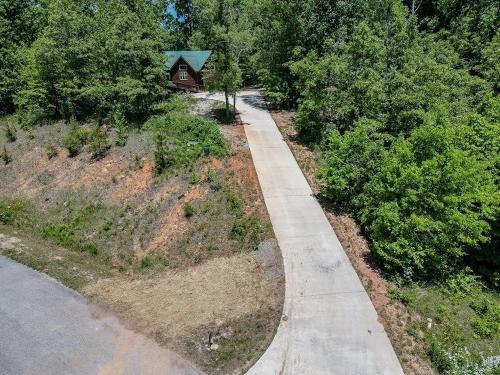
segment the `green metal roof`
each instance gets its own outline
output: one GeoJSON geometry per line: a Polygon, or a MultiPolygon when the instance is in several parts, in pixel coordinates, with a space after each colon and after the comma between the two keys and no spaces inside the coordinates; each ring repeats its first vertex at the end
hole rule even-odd
{"type": "Polygon", "coordinates": [[[177,62],[181,57],[197,72],[200,72],[213,51],[207,50],[203,51],[167,51],[163,52],[167,55],[167,61],[165,65],[169,71],[177,62]]]}

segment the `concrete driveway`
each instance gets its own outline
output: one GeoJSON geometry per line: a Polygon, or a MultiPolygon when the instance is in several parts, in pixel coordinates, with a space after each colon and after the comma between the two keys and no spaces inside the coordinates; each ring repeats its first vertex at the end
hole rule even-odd
{"type": "Polygon", "coordinates": [[[0,375],[66,375],[75,374],[90,375],[99,374],[106,375],[169,374],[197,375],[201,373],[175,353],[161,348],[152,341],[123,327],[117,319],[104,313],[94,306],[86,302],[84,298],[49,277],[0,256],[0,375]]]}
{"type": "MultiPolygon", "coordinates": [[[[403,374],[402,369],[383,327],[378,321],[377,313],[317,200],[312,196],[312,192],[295,159],[269,113],[259,92],[239,92],[237,99],[237,108],[245,125],[245,130],[266,204],[283,256],[286,280],[284,315],[272,344],[260,359],[247,373],[252,375],[295,374],[299,375],[344,374],[381,374],[394,375],[403,374]]],[[[222,95],[217,94],[209,97],[216,100],[223,100],[222,95]]],[[[207,94],[194,94],[199,97],[207,97],[207,94]]]]}

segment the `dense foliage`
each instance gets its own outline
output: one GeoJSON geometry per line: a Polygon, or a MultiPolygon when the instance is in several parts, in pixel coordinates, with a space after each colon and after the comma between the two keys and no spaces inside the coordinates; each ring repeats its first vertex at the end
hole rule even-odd
{"type": "Polygon", "coordinates": [[[257,45],[264,46],[255,52],[256,68],[267,95],[277,105],[298,107],[295,124],[302,141],[320,145],[325,161],[320,173],[324,195],[356,216],[373,244],[372,248],[382,266],[391,274],[406,279],[446,277],[470,265],[484,272],[493,283],[498,279],[499,258],[498,237],[499,195],[498,191],[500,127],[498,88],[499,61],[497,29],[499,25],[498,2],[410,1],[406,4],[397,0],[359,2],[310,0],[301,2],[290,0],[270,1],[262,0],[255,6],[257,45]]]}
{"type": "Polygon", "coordinates": [[[0,0],[0,114],[11,113],[14,109],[14,97],[20,87],[19,75],[25,62],[25,50],[32,44],[43,24],[43,19],[44,9],[41,1],[31,0],[0,0]]]}
{"type": "MultiPolygon", "coordinates": [[[[29,125],[46,116],[61,116],[68,119],[72,117],[81,118],[95,117],[99,120],[108,115],[111,110],[119,107],[128,118],[146,114],[152,104],[165,94],[166,74],[164,67],[165,30],[160,27],[161,10],[145,1],[126,1],[122,0],[96,1],[53,0],[44,2],[44,26],[35,40],[9,38],[11,43],[27,48],[16,48],[15,52],[21,55],[22,68],[11,74],[15,84],[6,84],[11,88],[6,98],[16,104],[22,125],[29,125]]],[[[40,4],[26,1],[24,13],[29,20],[15,26],[25,28],[24,24],[37,25],[43,21],[36,21],[37,10],[42,9],[40,4]]],[[[10,13],[15,8],[11,4],[10,13]]],[[[36,34],[29,32],[30,37],[36,34]]]]}

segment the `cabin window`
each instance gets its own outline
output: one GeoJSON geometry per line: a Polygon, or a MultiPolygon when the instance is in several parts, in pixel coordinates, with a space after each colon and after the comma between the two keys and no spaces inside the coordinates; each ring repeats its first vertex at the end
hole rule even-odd
{"type": "Polygon", "coordinates": [[[179,65],[179,70],[182,71],[186,71],[187,69],[187,65],[179,65]]]}
{"type": "Polygon", "coordinates": [[[188,72],[184,70],[185,71],[181,70],[179,73],[179,79],[182,80],[188,80],[188,72]]]}

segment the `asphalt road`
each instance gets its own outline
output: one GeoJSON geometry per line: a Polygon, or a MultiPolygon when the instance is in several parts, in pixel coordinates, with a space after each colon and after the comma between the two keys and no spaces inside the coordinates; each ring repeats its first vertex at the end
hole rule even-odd
{"type": "Polygon", "coordinates": [[[47,276],[0,256],[0,375],[43,375],[100,374],[105,375],[168,374],[197,375],[202,373],[173,352],[163,349],[150,340],[122,326],[118,320],[89,303],[80,295],[47,276]]]}
{"type": "MultiPolygon", "coordinates": [[[[322,209],[315,198],[293,155],[268,111],[258,91],[246,91],[238,94],[236,106],[241,116],[265,201],[283,256],[286,284],[284,315],[274,339],[267,351],[249,371],[250,375],[304,374],[319,375],[324,374],[395,375],[404,374],[384,329],[370,300],[322,209]]],[[[216,100],[224,100],[221,94],[210,96],[216,100]]],[[[206,93],[194,96],[207,97],[206,93]]]]}

